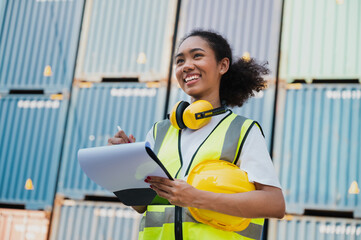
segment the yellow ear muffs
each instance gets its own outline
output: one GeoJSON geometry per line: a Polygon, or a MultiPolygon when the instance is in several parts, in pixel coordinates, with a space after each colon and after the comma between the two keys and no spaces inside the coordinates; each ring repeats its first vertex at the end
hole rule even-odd
{"type": "Polygon", "coordinates": [[[223,113],[227,111],[227,107],[225,105],[218,108],[213,109],[213,107],[211,103],[205,100],[199,100],[189,104],[188,102],[182,101],[177,102],[172,109],[169,118],[172,125],[179,130],[182,129],[189,128],[195,130],[199,129],[206,125],[210,122],[212,116],[218,115],[223,113]]]}
{"type": "Polygon", "coordinates": [[[187,128],[188,127],[184,124],[183,117],[183,113],[186,108],[190,105],[188,102],[182,101],[180,101],[176,103],[172,109],[169,118],[171,123],[174,127],[178,129],[178,130],[187,128]]]}
{"type": "Polygon", "coordinates": [[[194,102],[185,109],[183,113],[183,121],[185,126],[191,129],[196,130],[201,128],[209,123],[211,119],[210,117],[198,119],[196,119],[196,113],[197,113],[203,112],[214,109],[211,103],[205,100],[199,100],[194,102]]]}

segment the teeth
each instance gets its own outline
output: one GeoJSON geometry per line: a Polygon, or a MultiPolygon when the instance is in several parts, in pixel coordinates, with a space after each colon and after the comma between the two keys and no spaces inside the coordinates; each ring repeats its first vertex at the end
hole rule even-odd
{"type": "Polygon", "coordinates": [[[186,83],[190,81],[198,78],[199,76],[198,75],[195,75],[185,78],[185,81],[186,83]]]}

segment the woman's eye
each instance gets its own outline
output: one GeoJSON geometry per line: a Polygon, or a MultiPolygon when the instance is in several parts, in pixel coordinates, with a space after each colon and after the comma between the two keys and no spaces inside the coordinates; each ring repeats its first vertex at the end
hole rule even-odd
{"type": "Polygon", "coordinates": [[[183,62],[185,60],[181,59],[177,59],[176,62],[176,64],[179,64],[183,62]]]}
{"type": "Polygon", "coordinates": [[[203,55],[199,53],[195,53],[197,54],[194,54],[194,58],[197,58],[203,56],[203,55]]]}

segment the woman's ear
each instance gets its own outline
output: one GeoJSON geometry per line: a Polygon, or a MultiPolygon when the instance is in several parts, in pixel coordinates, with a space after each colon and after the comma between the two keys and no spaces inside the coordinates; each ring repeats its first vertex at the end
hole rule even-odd
{"type": "Polygon", "coordinates": [[[220,74],[222,75],[226,73],[228,71],[230,62],[229,58],[224,58],[219,62],[220,70],[220,74]]]}

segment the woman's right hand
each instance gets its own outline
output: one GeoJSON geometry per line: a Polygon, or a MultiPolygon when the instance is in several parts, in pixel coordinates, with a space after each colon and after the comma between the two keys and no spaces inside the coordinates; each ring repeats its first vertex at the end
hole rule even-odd
{"type": "Polygon", "coordinates": [[[134,143],[136,140],[132,134],[128,135],[130,136],[128,137],[123,130],[119,130],[113,137],[108,139],[108,145],[114,145],[128,143],[134,143]]]}

